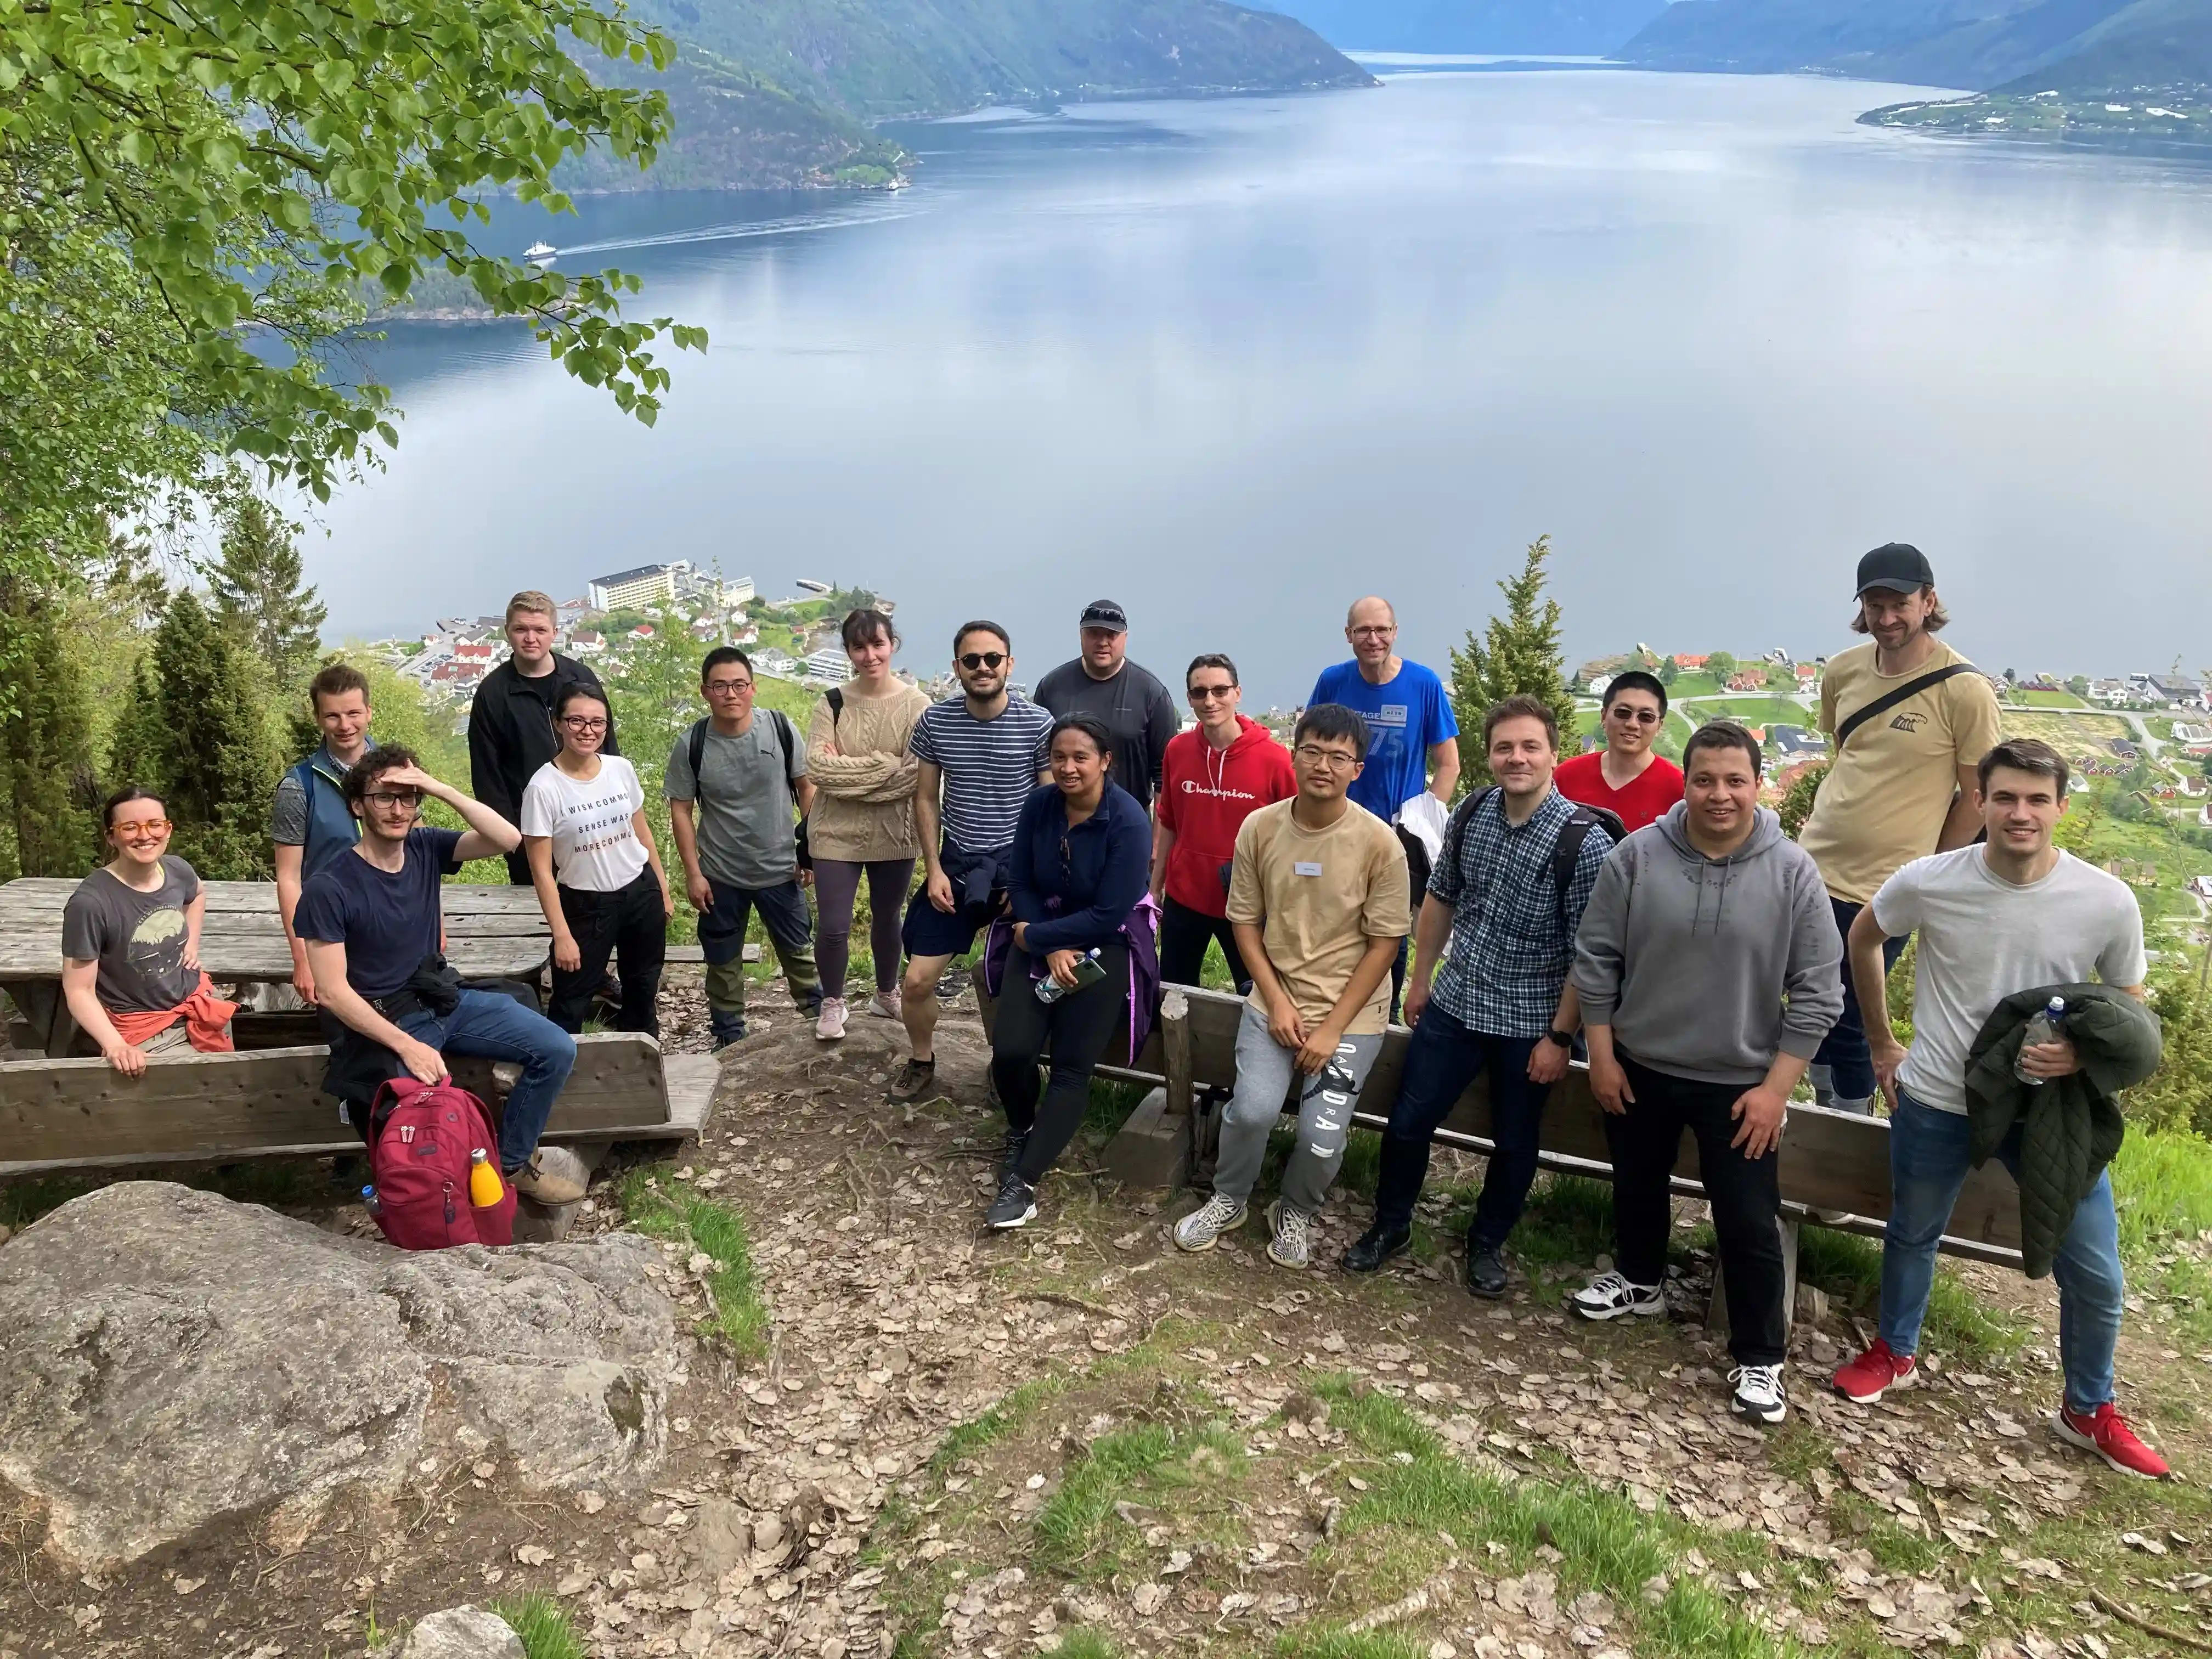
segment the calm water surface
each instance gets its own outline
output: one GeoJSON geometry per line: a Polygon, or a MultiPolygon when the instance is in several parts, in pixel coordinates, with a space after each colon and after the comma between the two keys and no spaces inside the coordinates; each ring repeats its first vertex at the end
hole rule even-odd
{"type": "MultiPolygon", "coordinates": [[[[2097,672],[2210,661],[2212,173],[2177,165],[1929,140],[1855,126],[1854,115],[1910,89],[1814,80],[1559,70],[1400,76],[1381,89],[1281,99],[1007,112],[902,132],[926,164],[900,196],[677,194],[594,199],[550,232],[570,269],[620,262],[647,280],[641,307],[708,326],[710,353],[684,356],[657,429],[635,427],[512,328],[409,327],[369,353],[408,415],[389,471],[341,495],[308,555],[337,629],[364,635],[496,606],[520,585],[576,593],[590,575],[668,557],[714,562],[779,594],[799,575],[872,585],[899,599],[910,665],[940,666],[953,623],[981,614],[1010,624],[1025,679],[1071,653],[1080,605],[1108,595],[1133,612],[1133,655],[1170,674],[1196,650],[1231,649],[1256,703],[1301,700],[1318,664],[1340,655],[1343,605],[1371,588],[1397,601],[1407,653],[1438,663],[1532,537],[1552,533],[1568,647],[1830,651],[1844,643],[1850,562],[1875,542],[1913,539],[1935,559],[1961,647],[1989,666],[2097,672]]],[[[546,222],[514,213],[495,230],[519,251],[546,222]]]]}

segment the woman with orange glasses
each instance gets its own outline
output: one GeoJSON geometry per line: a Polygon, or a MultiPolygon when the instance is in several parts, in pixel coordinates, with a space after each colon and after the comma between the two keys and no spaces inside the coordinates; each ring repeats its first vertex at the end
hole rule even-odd
{"type": "Polygon", "coordinates": [[[70,1012],[113,1068],[127,1077],[142,1074],[149,1060],[187,1047],[208,1053],[233,1048],[229,1026],[238,1005],[216,998],[198,956],[206,903],[198,877],[186,860],[167,854],[173,830],[161,799],[142,789],[125,787],[106,800],[103,815],[104,836],[116,856],[80,884],[65,907],[63,923],[64,990],[70,1012]]]}

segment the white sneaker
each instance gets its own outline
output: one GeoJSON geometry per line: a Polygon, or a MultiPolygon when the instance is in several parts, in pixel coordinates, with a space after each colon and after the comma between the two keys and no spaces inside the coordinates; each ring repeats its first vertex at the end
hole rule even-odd
{"type": "Polygon", "coordinates": [[[1286,1268],[1303,1269],[1310,1266],[1311,1248],[1310,1217],[1279,1198],[1271,1204],[1267,1213],[1272,1234],[1266,1253],[1271,1261],[1286,1268]]]}
{"type": "Polygon", "coordinates": [[[896,987],[889,991],[879,991],[872,994],[866,1012],[872,1016],[896,1020],[902,1018],[902,993],[896,987]]]}
{"type": "Polygon", "coordinates": [[[1580,1316],[1595,1321],[1607,1321],[1626,1316],[1662,1316],[1667,1313],[1662,1285],[1635,1284],[1616,1271],[1600,1275],[1571,1297],[1571,1308],[1580,1316]]]}
{"type": "Polygon", "coordinates": [[[1243,1224],[1248,1213],[1246,1202],[1215,1193],[1200,1208],[1180,1220],[1172,1235],[1177,1248],[1196,1253],[1214,1248],[1222,1236],[1243,1224]]]}
{"type": "Polygon", "coordinates": [[[1735,1390],[1730,1407],[1736,1416],[1770,1425],[1783,1421],[1787,1410],[1782,1389],[1780,1364],[1735,1367],[1728,1375],[1735,1390]]]}
{"type": "Polygon", "coordinates": [[[820,1004],[816,1034],[818,1040],[828,1042],[842,1040],[845,1036],[848,1017],[848,1005],[842,998],[824,997],[820,1004]]]}

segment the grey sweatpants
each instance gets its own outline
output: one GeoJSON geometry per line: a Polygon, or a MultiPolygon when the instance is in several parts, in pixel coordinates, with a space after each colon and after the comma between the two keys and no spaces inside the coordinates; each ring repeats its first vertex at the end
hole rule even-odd
{"type": "MultiPolygon", "coordinates": [[[[1266,1017],[1248,1001],[1242,1013],[1236,1047],[1237,1081],[1234,1094],[1223,1110],[1214,1182],[1215,1192],[1241,1200],[1249,1200],[1296,1072],[1294,1050],[1282,1047],[1273,1038],[1266,1017]]],[[[1324,1086],[1322,1077],[1298,1078],[1302,1086],[1297,1143],[1281,1180],[1282,1196],[1288,1206],[1311,1216],[1322,1209],[1343,1160],[1356,1093],[1379,1054],[1383,1037],[1378,1033],[1343,1037],[1337,1050],[1337,1062],[1354,1078],[1355,1090],[1348,1095],[1324,1086]]]]}

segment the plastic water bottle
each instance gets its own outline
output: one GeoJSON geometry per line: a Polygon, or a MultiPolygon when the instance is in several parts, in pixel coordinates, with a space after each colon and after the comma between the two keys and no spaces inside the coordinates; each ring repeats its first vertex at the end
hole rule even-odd
{"type": "Polygon", "coordinates": [[[497,1206],[501,1200],[504,1192],[498,1172],[489,1164],[486,1150],[478,1148],[472,1151],[469,1184],[471,1206],[480,1208],[489,1208],[497,1206]]]}
{"type": "Polygon", "coordinates": [[[381,1201],[373,1185],[364,1185],[361,1191],[362,1200],[368,1214],[373,1217],[380,1216],[381,1212],[381,1201]]]}
{"type": "Polygon", "coordinates": [[[1039,1001],[1048,1006],[1057,1001],[1072,989],[1079,990],[1102,981],[1106,972],[1099,960],[1100,952],[1096,947],[1078,960],[1073,971],[1077,984],[1072,988],[1064,986],[1048,973],[1036,984],[1035,994],[1039,1001]]]}
{"type": "MultiPolygon", "coordinates": [[[[2063,1040],[2065,1005],[2063,998],[2053,996],[2043,1009],[2029,1018],[2021,1043],[2023,1053],[2029,1047],[2063,1040]]],[[[2015,1076],[2031,1086],[2042,1086],[2049,1079],[2030,1074],[2022,1068],[2020,1060],[2015,1061],[2015,1076]]]]}

